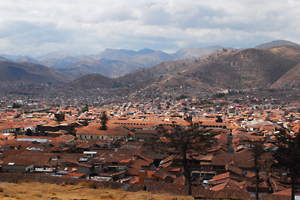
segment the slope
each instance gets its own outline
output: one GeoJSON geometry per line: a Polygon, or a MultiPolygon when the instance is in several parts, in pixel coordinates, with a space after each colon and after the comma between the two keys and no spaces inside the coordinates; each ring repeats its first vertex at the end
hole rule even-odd
{"type": "Polygon", "coordinates": [[[16,86],[17,85],[40,84],[46,84],[50,82],[53,84],[58,84],[65,83],[71,80],[71,77],[66,74],[63,73],[51,68],[36,64],[32,63],[18,63],[3,61],[1,62],[0,63],[0,81],[2,86],[7,85],[12,85],[16,86]]]}
{"type": "Polygon", "coordinates": [[[300,63],[300,46],[298,45],[283,45],[285,46],[274,47],[269,49],[271,52],[277,55],[287,59],[292,60],[298,63],[300,63]]]}
{"type": "Polygon", "coordinates": [[[131,73],[117,79],[119,85],[138,83],[140,87],[147,86],[148,87],[152,84],[160,84],[163,86],[170,86],[173,82],[173,86],[188,85],[194,87],[202,86],[224,88],[243,88],[264,87],[268,87],[276,81],[289,70],[296,66],[297,62],[283,58],[272,53],[268,50],[251,49],[241,50],[225,50],[203,58],[194,60],[184,60],[164,62],[150,68],[144,69],[139,69],[131,73]]]}
{"type": "Polygon", "coordinates": [[[69,83],[68,86],[71,87],[83,89],[103,88],[110,88],[114,86],[115,81],[112,79],[104,76],[100,74],[91,74],[83,76],[69,83]]]}
{"type": "Polygon", "coordinates": [[[69,74],[76,78],[77,78],[84,75],[96,73],[102,74],[102,75],[110,77],[117,77],[133,71],[136,69],[143,67],[143,66],[138,63],[133,62],[129,61],[109,60],[102,59],[100,60],[88,60],[77,62],[59,69],[61,71],[69,74]]]}
{"type": "Polygon", "coordinates": [[[285,89],[300,88],[300,64],[299,64],[293,68],[286,73],[274,83],[271,87],[273,89],[285,89]]]}

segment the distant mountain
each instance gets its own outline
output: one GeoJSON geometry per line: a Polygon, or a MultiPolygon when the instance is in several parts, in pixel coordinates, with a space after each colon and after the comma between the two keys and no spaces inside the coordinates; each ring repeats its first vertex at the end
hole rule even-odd
{"type": "Polygon", "coordinates": [[[156,51],[149,49],[143,49],[139,51],[128,50],[120,49],[122,50],[110,49],[106,49],[106,50],[100,53],[93,56],[94,59],[98,60],[103,58],[107,60],[118,60],[134,62],[138,63],[143,66],[146,67],[150,67],[167,60],[173,60],[173,56],[169,54],[165,53],[161,51],[156,51]]]}
{"type": "Polygon", "coordinates": [[[72,57],[64,57],[66,58],[61,58],[45,60],[41,60],[40,63],[46,66],[53,68],[62,68],[68,65],[70,65],[80,61],[81,60],[80,58],[72,57]]]}
{"type": "Polygon", "coordinates": [[[104,76],[100,74],[91,74],[83,76],[69,83],[68,86],[71,87],[83,89],[98,88],[110,88],[114,86],[115,81],[112,79],[104,76]]]}
{"type": "Polygon", "coordinates": [[[99,73],[105,76],[110,77],[116,77],[121,76],[127,73],[134,71],[136,69],[144,67],[138,63],[133,62],[129,61],[113,60],[99,59],[101,60],[90,60],[92,59],[88,60],[77,62],[59,69],[61,71],[69,74],[76,78],[77,78],[84,75],[96,73],[99,73]]]}
{"type": "Polygon", "coordinates": [[[99,60],[103,58],[107,60],[124,60],[124,59],[128,60],[133,56],[137,54],[137,52],[132,50],[127,50],[123,49],[117,50],[119,49],[110,49],[108,48],[98,54],[92,56],[94,59],[99,60]]]}
{"type": "Polygon", "coordinates": [[[20,63],[24,62],[33,63],[40,64],[39,61],[36,60],[27,56],[14,60],[16,62],[20,62],[20,63]]]}
{"type": "Polygon", "coordinates": [[[300,46],[296,43],[294,43],[290,41],[282,40],[275,40],[277,41],[273,41],[268,43],[258,45],[254,48],[259,49],[265,49],[270,48],[277,47],[285,45],[300,46]]]}
{"type": "Polygon", "coordinates": [[[51,82],[51,84],[57,84],[66,83],[72,80],[70,76],[54,69],[37,64],[31,63],[18,63],[5,61],[1,61],[0,64],[0,80],[1,86],[10,85],[15,86],[19,85],[40,84],[47,84],[51,82]]]}
{"type": "Polygon", "coordinates": [[[203,57],[217,52],[222,50],[224,48],[220,46],[211,46],[213,47],[208,47],[204,48],[198,47],[183,49],[180,50],[173,54],[173,55],[177,60],[182,59],[189,59],[194,58],[194,59],[203,57]]]}
{"type": "Polygon", "coordinates": [[[13,60],[22,58],[24,56],[18,55],[17,56],[13,55],[1,54],[0,55],[1,56],[2,56],[10,60],[13,60]]]}
{"type": "Polygon", "coordinates": [[[141,54],[146,54],[155,53],[156,51],[151,49],[145,48],[140,50],[136,53],[141,54]]]}
{"type": "Polygon", "coordinates": [[[0,61],[11,61],[11,60],[5,57],[1,56],[0,57],[0,61]]]}
{"type": "Polygon", "coordinates": [[[54,59],[41,61],[42,64],[55,68],[61,68],[60,70],[64,72],[68,73],[77,78],[83,75],[94,73],[99,73],[106,76],[111,77],[119,77],[123,75],[131,72],[139,68],[146,68],[154,66],[162,62],[167,61],[178,60],[184,58],[188,59],[193,58],[199,58],[219,51],[223,49],[222,47],[218,46],[213,46],[215,47],[185,49],[177,52],[174,54],[168,54],[161,51],[157,51],[149,49],[143,49],[138,51],[128,50],[107,49],[99,54],[82,57],[69,57],[62,59],[63,55],[59,54],[59,56],[56,54],[52,55],[51,58],[56,57],[61,57],[58,59],[54,59]]]}
{"type": "Polygon", "coordinates": [[[69,57],[76,57],[79,55],[72,53],[60,51],[56,51],[58,52],[52,52],[42,56],[36,57],[37,60],[42,61],[56,59],[61,59],[69,57]]]}
{"type": "Polygon", "coordinates": [[[36,59],[42,64],[49,67],[54,68],[61,68],[68,65],[84,60],[86,60],[90,58],[88,55],[80,55],[72,53],[66,52],[51,52],[53,53],[49,53],[43,56],[37,57],[36,59]]]}

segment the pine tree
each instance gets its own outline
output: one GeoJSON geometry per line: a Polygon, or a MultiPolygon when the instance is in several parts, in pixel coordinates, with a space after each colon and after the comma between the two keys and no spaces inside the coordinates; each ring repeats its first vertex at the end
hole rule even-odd
{"type": "Polygon", "coordinates": [[[188,162],[189,158],[187,156],[189,152],[197,151],[202,154],[206,154],[208,149],[209,149],[215,140],[215,136],[219,134],[208,129],[200,128],[200,123],[192,123],[187,127],[183,126],[173,123],[172,127],[174,127],[172,131],[165,129],[162,126],[158,128],[162,134],[160,138],[155,144],[156,149],[162,147],[164,151],[166,151],[171,154],[179,155],[181,160],[182,166],[184,170],[183,173],[187,181],[189,188],[189,194],[192,194],[192,185],[191,183],[192,179],[190,170],[188,167],[188,162]]]}
{"type": "Polygon", "coordinates": [[[107,126],[108,118],[105,110],[102,114],[101,118],[100,116],[101,123],[101,127],[98,129],[103,130],[107,130],[107,126]]]}
{"type": "Polygon", "coordinates": [[[264,150],[264,143],[267,141],[265,140],[261,140],[257,141],[249,141],[250,145],[250,150],[252,154],[253,165],[252,170],[255,174],[256,195],[256,200],[260,199],[259,198],[259,194],[258,191],[260,182],[261,182],[260,178],[259,173],[264,165],[266,164],[262,157],[267,151],[264,150]]]}
{"type": "Polygon", "coordinates": [[[298,180],[299,180],[300,176],[300,136],[299,129],[298,133],[291,134],[289,133],[284,129],[280,129],[279,133],[275,135],[276,137],[276,144],[277,150],[273,152],[273,168],[277,170],[278,169],[280,169],[287,172],[289,179],[291,182],[292,191],[291,192],[291,199],[294,200],[295,198],[295,185],[298,180]]]}

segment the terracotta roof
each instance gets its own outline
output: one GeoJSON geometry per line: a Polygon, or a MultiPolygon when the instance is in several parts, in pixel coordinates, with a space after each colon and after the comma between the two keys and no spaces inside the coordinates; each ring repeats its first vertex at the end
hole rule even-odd
{"type": "Polygon", "coordinates": [[[176,175],[173,174],[165,170],[160,168],[160,169],[157,170],[154,174],[154,176],[164,179],[169,176],[170,177],[174,179],[176,179],[176,175]]]}
{"type": "Polygon", "coordinates": [[[27,166],[31,165],[35,163],[34,161],[26,160],[25,159],[10,157],[12,158],[8,158],[4,159],[3,164],[2,162],[2,167],[3,165],[14,166],[27,166]]]}
{"type": "Polygon", "coordinates": [[[229,171],[236,173],[234,174],[242,175],[243,173],[243,171],[239,168],[235,166],[230,164],[226,164],[225,167],[226,170],[229,171]]]}
{"type": "Polygon", "coordinates": [[[273,195],[280,195],[287,196],[291,196],[291,189],[287,189],[277,192],[273,193],[273,195]]]}
{"type": "Polygon", "coordinates": [[[234,161],[237,163],[237,167],[242,168],[251,168],[253,165],[251,161],[248,159],[252,157],[252,156],[250,151],[246,150],[239,153],[223,153],[215,155],[213,157],[211,164],[214,165],[225,165],[233,161],[234,161]]]}
{"type": "Polygon", "coordinates": [[[216,181],[225,179],[230,178],[230,173],[228,172],[226,173],[214,176],[213,179],[213,181],[216,181]]]}

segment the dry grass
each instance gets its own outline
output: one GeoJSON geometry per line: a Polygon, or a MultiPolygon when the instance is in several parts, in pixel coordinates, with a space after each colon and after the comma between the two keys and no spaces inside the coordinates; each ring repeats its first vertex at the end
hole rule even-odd
{"type": "Polygon", "coordinates": [[[64,186],[52,184],[44,184],[32,182],[22,182],[17,184],[13,183],[0,182],[0,188],[4,189],[0,194],[0,199],[8,200],[9,199],[31,199],[35,200],[56,198],[60,200],[81,199],[93,200],[100,199],[127,200],[185,200],[194,199],[191,197],[184,196],[165,194],[156,194],[143,191],[137,192],[127,192],[121,189],[117,190],[109,189],[92,189],[93,185],[88,183],[86,184],[83,183],[76,185],[68,183],[63,183],[64,186]]]}

